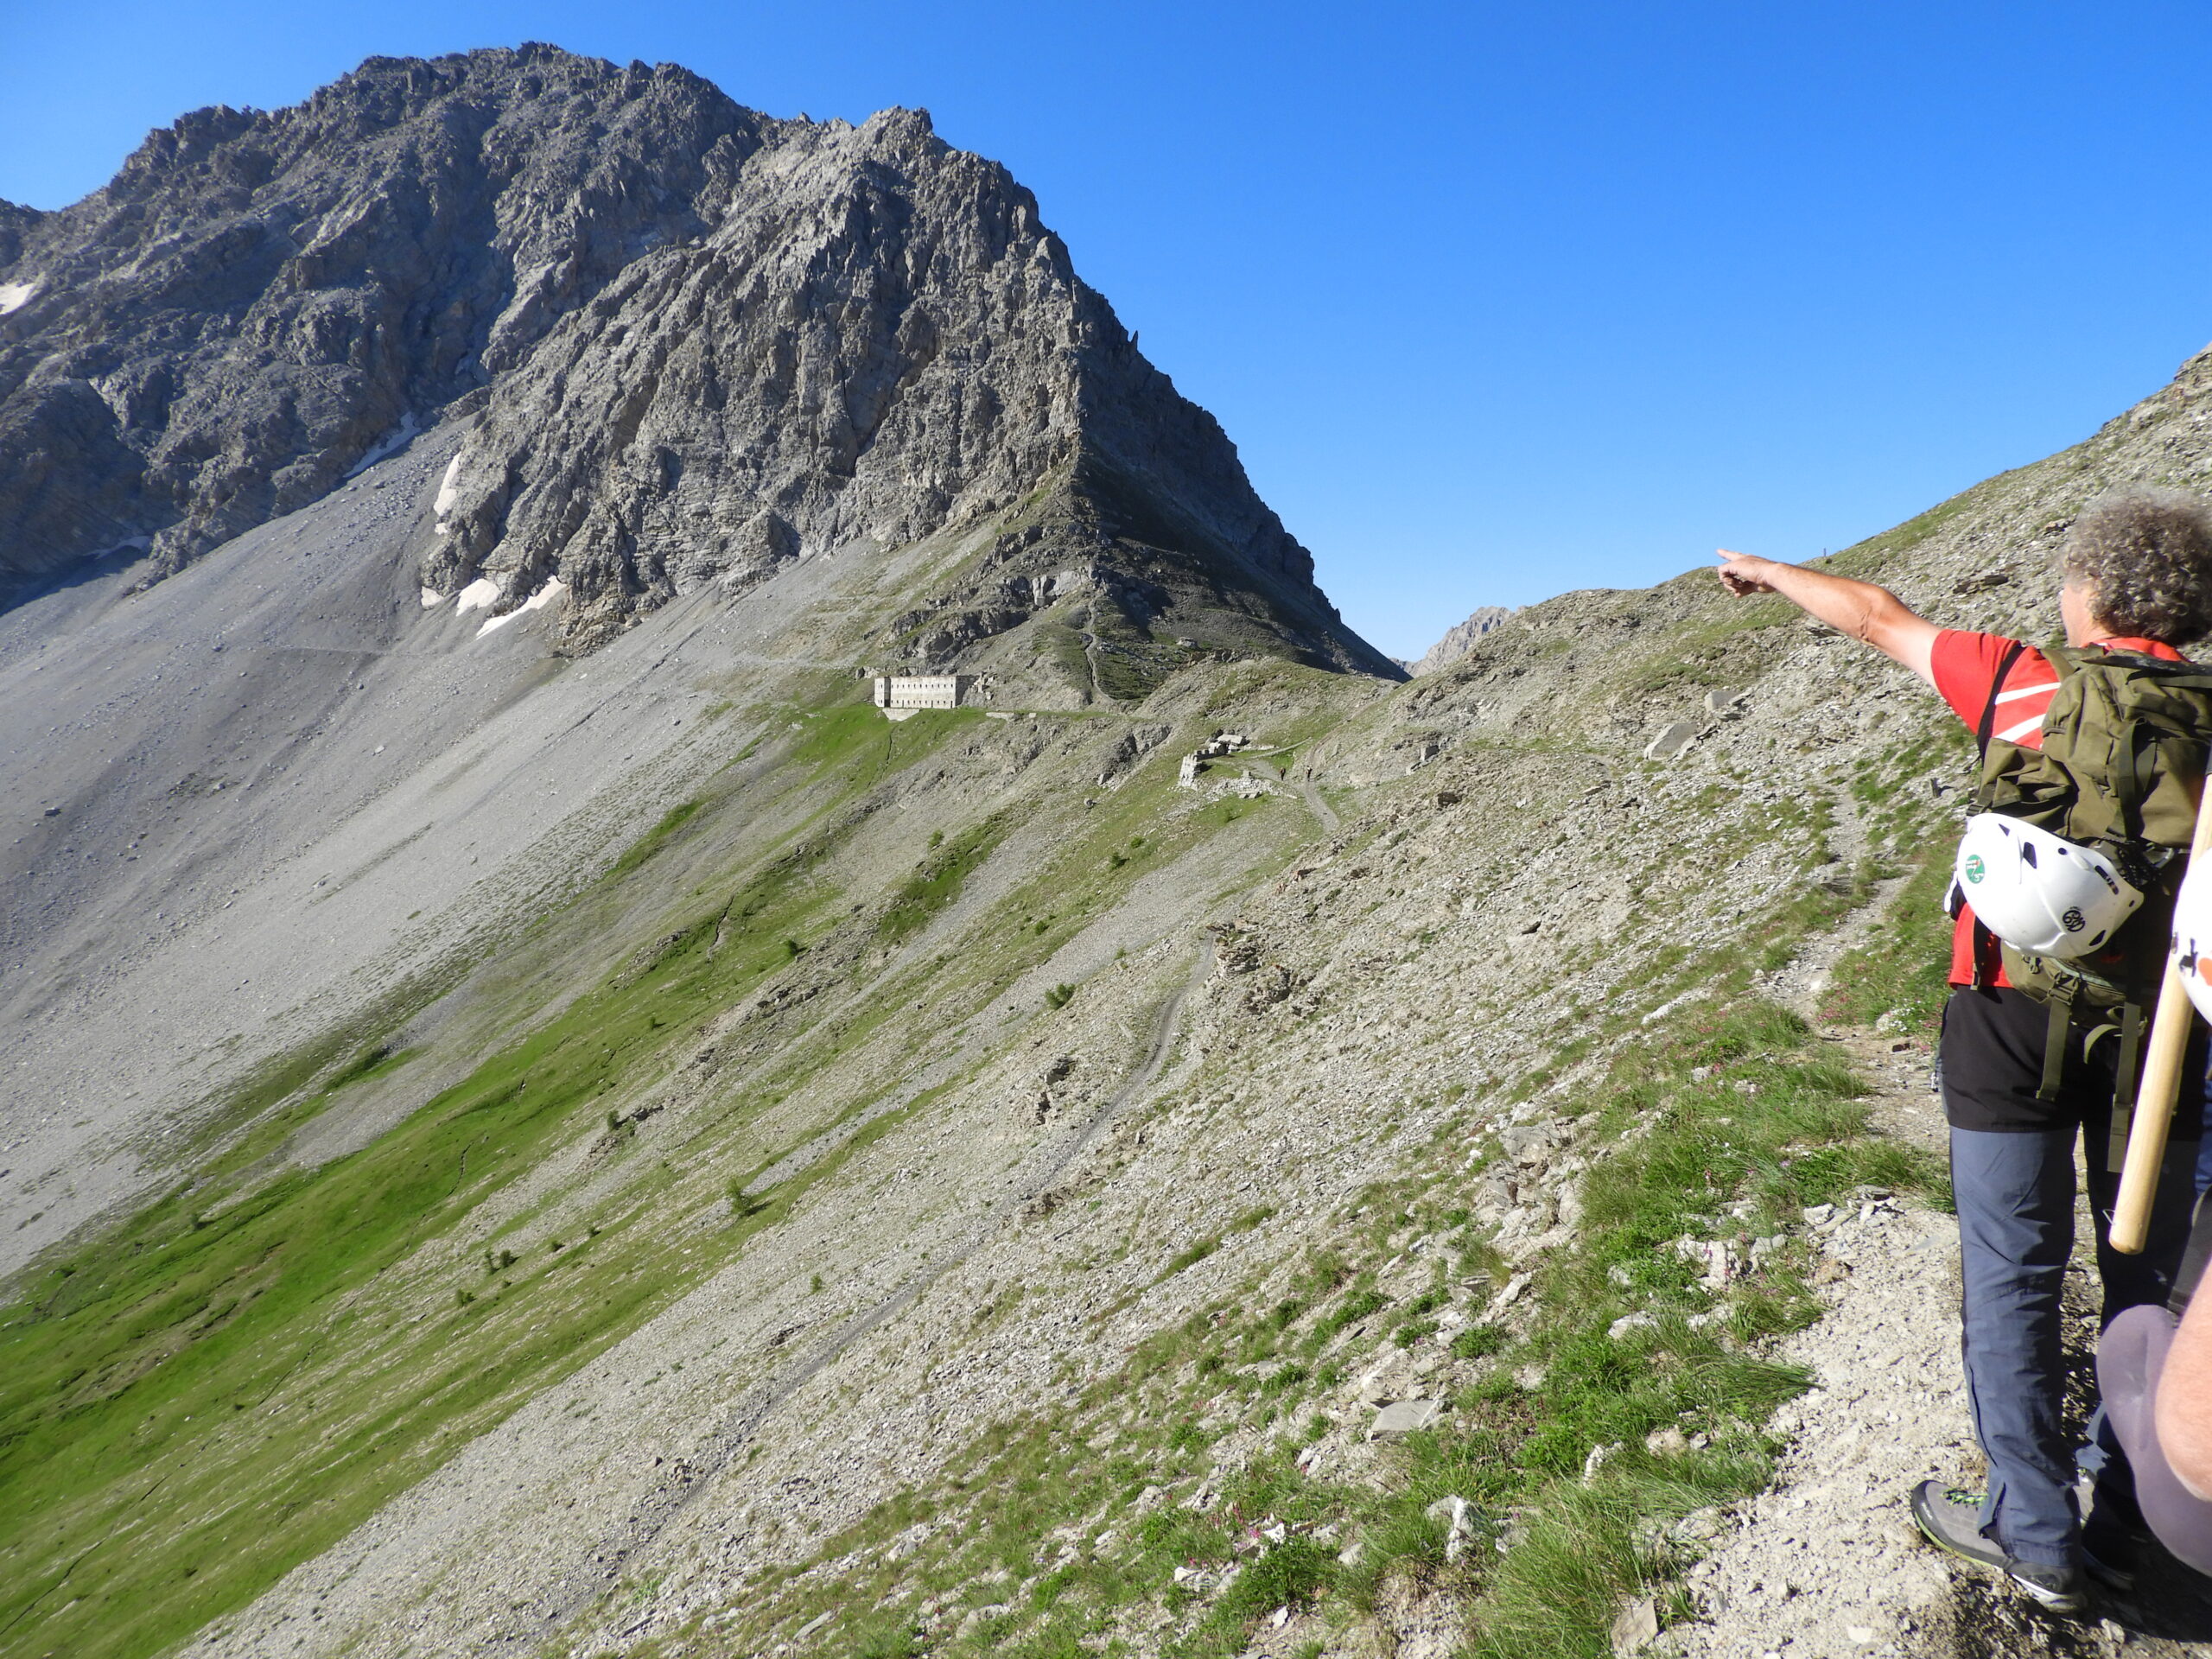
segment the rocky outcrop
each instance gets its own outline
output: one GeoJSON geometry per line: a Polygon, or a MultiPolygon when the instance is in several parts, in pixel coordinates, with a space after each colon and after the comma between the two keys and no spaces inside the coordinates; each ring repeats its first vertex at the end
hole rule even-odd
{"type": "Polygon", "coordinates": [[[1510,620],[1516,613],[1513,607],[1488,606],[1478,607],[1467,619],[1452,628],[1417,661],[1408,665],[1410,676],[1415,677],[1433,673],[1454,664],[1467,655],[1478,641],[1510,620]]]}
{"type": "Polygon", "coordinates": [[[67,210],[18,220],[0,234],[0,279],[29,293],[0,322],[0,573],[20,578],[146,535],[159,575],[256,524],[317,498],[396,431],[421,423],[522,359],[559,317],[589,300],[645,249],[700,234],[766,124],[680,67],[615,67],[531,46],[427,61],[375,58],[298,106],[277,111],[206,108],[149,137],[108,186],[67,210]]]}
{"type": "Polygon", "coordinates": [[[535,46],[424,60],[375,59],[295,109],[200,111],[150,137],[107,188],[63,212],[0,216],[0,581],[35,579],[88,555],[143,543],[156,580],[239,531],[321,497],[366,460],[443,418],[470,423],[420,532],[423,582],[441,594],[485,580],[501,613],[561,578],[571,640],[593,644],[644,609],[712,583],[737,592],[795,560],[974,531],[950,585],[924,595],[897,646],[913,659],[957,658],[1056,605],[1099,690],[1114,693],[1112,652],[1140,684],[1203,650],[1262,651],[1395,677],[1313,586],[1312,559],[1252,491],[1221,428],[1147,362],[1002,167],[944,145],[921,111],[888,111],[857,128],[758,115],[680,67],[612,65],[535,46]]]}
{"type": "Polygon", "coordinates": [[[497,386],[449,479],[450,508],[425,579],[442,590],[486,575],[513,603],[556,574],[576,597],[580,628],[710,582],[746,586],[787,561],[852,548],[902,546],[948,527],[1009,519],[971,582],[921,642],[921,656],[946,659],[1081,587],[1141,629],[1198,585],[1255,590],[1323,657],[1333,622],[1312,585],[1312,559],[1250,491],[1221,429],[1140,356],[1102,297],[1075,278],[1064,246],[1039,223],[1033,199],[995,164],[944,146],[920,112],[891,111],[863,124],[791,128],[744,170],[729,208],[709,237],[642,257],[595,302],[564,321],[522,368],[497,386]],[[1063,574],[1071,555],[1108,568],[1063,574]]]}

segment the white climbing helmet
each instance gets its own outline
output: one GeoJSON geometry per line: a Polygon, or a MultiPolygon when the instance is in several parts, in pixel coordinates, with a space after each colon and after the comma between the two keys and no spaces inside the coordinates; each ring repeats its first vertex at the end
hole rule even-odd
{"type": "Polygon", "coordinates": [[[2212,1022],[2212,985],[2207,985],[2206,975],[2212,972],[2212,856],[2202,860],[2192,859],[2176,899],[2170,951],[2188,995],[2199,1014],[2212,1022]]]}
{"type": "Polygon", "coordinates": [[[2082,957],[2102,946],[2143,902],[2143,897],[2101,853],[2014,818],[1993,812],[1970,817],[1958,849],[1956,880],[1979,920],[2000,939],[2027,954],[2066,958],[2082,957]]]}

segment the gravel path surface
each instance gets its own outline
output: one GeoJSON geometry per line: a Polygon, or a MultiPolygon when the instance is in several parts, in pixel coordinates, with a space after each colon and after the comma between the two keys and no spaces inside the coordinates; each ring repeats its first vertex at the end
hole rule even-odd
{"type": "MultiPolygon", "coordinates": [[[[1978,1487],[1983,1464],[1974,1441],[1957,1354],[1957,1235],[1949,1216],[1914,1205],[1867,1204],[1820,1236],[1821,1258],[1844,1270],[1823,1293],[1832,1306],[1828,1317],[1787,1341],[1777,1357],[1810,1369],[1817,1386],[1778,1412],[1772,1427],[1791,1437],[1771,1490],[1726,1520],[1713,1553],[1689,1574],[1708,1622],[1675,1627],[1643,1651],[1700,1659],[1839,1659],[1841,1655],[1932,1659],[1936,1656],[2139,1654],[2150,1659],[2212,1655],[2205,1583],[2175,1566],[2148,1584],[2140,1605],[2094,1605],[2087,1620],[2051,1619],[1987,1574],[1953,1563],[1921,1541],[1905,1508],[1910,1487],[1928,1477],[1978,1487]]],[[[1892,1039],[1842,1038],[1882,1086],[1872,1104],[1882,1131],[1940,1151],[1945,1141],[1939,1104],[1927,1090],[1927,1054],[1916,1046],[1892,1050],[1892,1039]]],[[[2086,1358],[2094,1325],[2084,1319],[2074,1329],[2077,1363],[2086,1358]]],[[[2089,1290],[2079,1261],[2073,1289],[2089,1290]]]]}

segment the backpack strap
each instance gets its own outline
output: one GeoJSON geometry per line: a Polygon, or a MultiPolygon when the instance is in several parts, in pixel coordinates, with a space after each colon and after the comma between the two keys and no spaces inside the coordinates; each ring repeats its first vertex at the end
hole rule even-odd
{"type": "Polygon", "coordinates": [[[2023,642],[2012,641],[2001,659],[1991,683],[1987,698],[1976,728],[1977,753],[1985,760],[1993,731],[1998,698],[2012,670],[2026,648],[2023,642]]]}
{"type": "Polygon", "coordinates": [[[2051,992],[2048,1004],[2048,1017],[2043,1070],[2036,1098],[2045,1103],[2056,1101],[2063,1077],[2066,1048],[2078,985],[2071,977],[2062,977],[2051,992]]]}
{"type": "MultiPolygon", "coordinates": [[[[1975,732],[1978,753],[1985,761],[1993,732],[1998,698],[2012,670],[2026,648],[2023,642],[2011,641],[1994,673],[1975,732]]],[[[1975,917],[1971,931],[1972,988],[1978,990],[1988,988],[1996,979],[2000,960],[1996,937],[1975,917]]]]}
{"type": "Polygon", "coordinates": [[[1972,969],[1971,988],[1976,990],[1986,990],[1992,987],[2001,967],[2001,948],[1996,938],[1976,916],[1973,921],[1970,937],[1972,969]]]}
{"type": "Polygon", "coordinates": [[[2107,1172],[2117,1172],[2124,1166],[2130,1136],[2139,1075],[2144,1020],[2142,1006],[2130,1001],[2120,1007],[2119,1033],[2120,1046],[2116,1059],[2113,1094],[2106,1166],[2107,1172]]]}
{"type": "Polygon", "coordinates": [[[2124,726],[2114,748],[2112,777],[2115,797],[2121,811],[2123,829],[2128,838],[2139,841],[2144,836],[2141,806],[2156,784],[2158,767],[2157,734],[2142,721],[2130,721],[2124,726]]]}

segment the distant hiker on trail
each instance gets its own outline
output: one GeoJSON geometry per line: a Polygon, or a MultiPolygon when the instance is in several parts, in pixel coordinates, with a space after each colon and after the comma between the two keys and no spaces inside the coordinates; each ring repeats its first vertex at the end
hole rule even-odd
{"type": "MultiPolygon", "coordinates": [[[[2194,1091],[2174,1122],[2144,1250],[2120,1255],[2107,1242],[2118,1177],[2111,1128],[2133,1101],[2144,1006],[2164,975],[2172,899],[2212,730],[2212,677],[2186,664],[2175,646],[2212,632],[2212,512],[2181,492],[2130,488],[2103,496],[2078,516],[2059,555],[2064,645],[2043,652],[2000,636],[1940,628],[1874,584],[1722,550],[1719,577],[1732,594],[1773,592],[1919,674],[1977,735],[1985,756],[1980,791],[1958,864],[1955,930],[1939,1055],[1961,1245],[1964,1363],[1975,1432],[1990,1465],[1986,1494],[1963,1493],[1926,1481],[1910,1495],[1914,1519],[1933,1542],[1965,1559],[1998,1567],[2044,1606],[2069,1613],[2084,1605],[2083,1568],[2122,1588],[2142,1520],[2120,1442],[2101,1412],[2079,1462],[2097,1475],[2086,1528],[2075,1510],[2076,1459],[2064,1433],[2061,1288],[2074,1237],[2074,1141],[2082,1134],[2107,1325],[2127,1308],[2165,1302],[2186,1241],[2202,1116],[2194,1091]],[[1975,882],[1982,918],[1962,902],[1967,882],[1975,882]]],[[[2183,1077],[2205,1076],[2205,1031],[2193,1022],[2183,1077]]]]}

